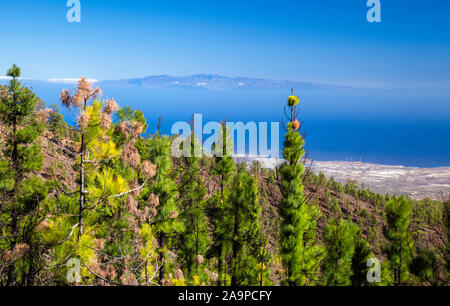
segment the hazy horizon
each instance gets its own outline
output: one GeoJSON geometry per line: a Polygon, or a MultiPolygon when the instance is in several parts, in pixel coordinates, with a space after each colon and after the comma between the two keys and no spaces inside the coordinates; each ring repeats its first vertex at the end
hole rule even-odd
{"type": "MultiPolygon", "coordinates": [[[[408,94],[408,90],[358,89],[313,88],[295,89],[295,94],[300,96],[300,119],[305,121],[304,127],[307,133],[306,146],[312,159],[323,161],[361,161],[380,164],[425,167],[450,166],[450,143],[445,139],[450,139],[450,107],[445,97],[440,97],[434,93],[431,100],[426,90],[408,94]]],[[[280,122],[284,119],[283,106],[287,97],[290,93],[290,88],[208,90],[204,88],[154,88],[103,85],[99,83],[104,93],[104,98],[115,98],[121,107],[128,105],[135,109],[142,110],[150,125],[148,132],[155,132],[158,115],[162,115],[165,123],[161,131],[169,135],[172,124],[178,121],[189,121],[193,112],[203,114],[204,122],[224,120],[231,121],[280,122]]],[[[72,89],[75,85],[39,81],[23,80],[49,105],[56,104],[60,106],[59,93],[62,88],[72,89]]],[[[76,114],[63,108],[62,112],[69,122],[73,122],[76,114]]],[[[280,150],[282,147],[284,130],[280,127],[280,150]]],[[[6,84],[6,80],[0,80],[0,84],[6,84]]]]}
{"type": "MultiPolygon", "coordinates": [[[[80,1],[80,22],[68,22],[66,1],[43,0],[39,1],[18,0],[0,2],[0,24],[7,28],[14,24],[15,35],[8,35],[8,42],[0,51],[0,76],[14,63],[21,67],[24,83],[30,85],[49,105],[57,103],[60,89],[73,87],[70,79],[77,79],[83,75],[92,79],[114,81],[98,83],[107,97],[114,97],[120,104],[143,110],[153,129],[160,114],[167,121],[163,129],[167,134],[173,121],[188,121],[192,113],[203,113],[205,120],[262,121],[282,121],[284,106],[291,87],[301,99],[300,119],[304,120],[307,133],[306,144],[313,158],[320,160],[361,160],[369,162],[418,166],[450,166],[450,43],[449,1],[381,1],[380,22],[369,22],[367,1],[356,0],[280,1],[190,1],[175,0],[170,2],[137,0],[123,1],[80,1]],[[186,88],[178,88],[161,80],[155,86],[123,86],[118,80],[131,84],[133,79],[162,75],[186,77],[186,88]],[[208,82],[188,78],[199,74],[215,75],[239,78],[290,81],[274,83],[255,82],[255,86],[240,85],[238,81],[214,80],[213,90],[208,90],[208,82]],[[53,80],[53,84],[37,80],[53,80]]],[[[74,114],[63,110],[68,120],[73,120],[74,114]]]]}

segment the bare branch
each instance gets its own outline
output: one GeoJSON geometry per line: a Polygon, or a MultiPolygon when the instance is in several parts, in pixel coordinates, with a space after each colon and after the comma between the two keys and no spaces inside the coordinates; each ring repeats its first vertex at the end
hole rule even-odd
{"type": "Polygon", "coordinates": [[[80,254],[80,258],[82,259],[84,265],[90,272],[91,273],[98,278],[108,283],[119,286],[123,286],[123,284],[117,283],[109,280],[97,274],[88,266],[84,260],[84,259],[80,254]]]}
{"type": "Polygon", "coordinates": [[[123,196],[138,190],[142,188],[146,185],[147,182],[145,181],[142,185],[134,189],[124,192],[120,194],[110,196],[107,198],[114,198],[123,196]]]}
{"type": "Polygon", "coordinates": [[[78,222],[77,224],[75,224],[72,228],[70,233],[68,237],[67,237],[63,240],[60,242],[55,243],[57,244],[61,244],[65,242],[70,239],[71,235],[72,236],[75,229],[79,224],[78,222]]]}

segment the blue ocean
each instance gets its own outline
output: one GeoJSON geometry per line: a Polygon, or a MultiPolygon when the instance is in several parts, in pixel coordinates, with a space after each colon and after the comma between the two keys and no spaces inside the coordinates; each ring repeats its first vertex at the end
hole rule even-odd
{"type": "MultiPolygon", "coordinates": [[[[310,158],[320,161],[359,161],[382,164],[427,167],[450,166],[450,89],[386,89],[338,87],[334,88],[294,88],[294,94],[301,97],[299,119],[304,122],[303,128],[306,133],[306,148],[310,158]]],[[[284,106],[291,89],[248,89],[210,90],[202,88],[163,88],[157,89],[128,86],[111,86],[105,85],[102,89],[106,98],[114,97],[121,106],[127,105],[143,111],[150,126],[148,132],[155,133],[158,117],[162,115],[164,122],[161,132],[169,134],[173,123],[179,121],[189,121],[193,113],[203,114],[203,122],[223,120],[249,122],[287,122],[284,112],[284,106]]],[[[72,89],[74,85],[24,80],[25,84],[29,85],[48,105],[59,104],[59,93],[62,88],[72,89]]],[[[66,110],[62,111],[67,120],[73,122],[76,114],[66,110]]],[[[280,150],[282,146],[284,130],[280,125],[280,150]]]]}

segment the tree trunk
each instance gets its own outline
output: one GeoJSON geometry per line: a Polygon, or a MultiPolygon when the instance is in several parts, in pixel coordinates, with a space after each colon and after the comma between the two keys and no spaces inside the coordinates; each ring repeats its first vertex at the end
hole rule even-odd
{"type": "MultiPolygon", "coordinates": [[[[219,245],[218,256],[218,286],[222,286],[222,282],[223,264],[223,241],[220,241],[219,245]]],[[[222,175],[221,178],[220,182],[221,200],[222,207],[220,207],[220,218],[222,218],[222,213],[224,202],[223,196],[224,192],[224,175],[222,175]]]]}
{"type": "Polygon", "coordinates": [[[234,219],[234,224],[232,244],[232,272],[231,270],[232,275],[231,282],[231,286],[236,286],[237,280],[236,270],[237,268],[237,255],[238,243],[237,239],[238,233],[239,224],[238,215],[238,208],[236,204],[235,205],[234,210],[235,214],[234,219]]]}
{"type": "Polygon", "coordinates": [[[165,245],[165,234],[161,231],[160,235],[159,236],[159,246],[161,251],[160,252],[160,258],[161,264],[159,272],[159,285],[162,286],[164,285],[165,271],[165,253],[164,249],[165,245]]]}
{"type": "Polygon", "coordinates": [[[218,260],[218,285],[219,287],[222,286],[222,282],[221,277],[222,279],[223,262],[222,255],[223,251],[222,246],[222,242],[220,242],[219,247],[218,255],[219,253],[218,260]]]}
{"type": "MultiPolygon", "coordinates": [[[[13,149],[11,153],[11,159],[12,167],[15,172],[15,177],[14,186],[12,194],[12,198],[15,199],[17,191],[18,179],[17,172],[18,168],[17,161],[18,152],[17,145],[17,119],[14,119],[13,128],[13,132],[12,143],[13,149]]],[[[11,251],[15,248],[17,241],[16,235],[18,231],[17,226],[17,222],[18,222],[15,208],[14,207],[15,203],[14,202],[11,214],[11,231],[12,237],[11,244],[11,251]]],[[[6,285],[10,286],[16,282],[15,267],[14,262],[9,265],[8,270],[8,277],[6,285]]]]}
{"type": "Polygon", "coordinates": [[[199,254],[199,203],[200,199],[198,198],[197,197],[196,210],[196,261],[195,259],[196,265],[196,275],[198,275],[198,269],[199,263],[197,258],[199,254]]]}
{"type": "MultiPolygon", "coordinates": [[[[79,229],[80,227],[78,238],[78,240],[83,233],[84,231],[84,214],[85,204],[84,206],[85,200],[85,173],[84,166],[85,162],[84,158],[85,150],[85,132],[83,131],[81,136],[80,155],[81,160],[80,165],[80,192],[79,213],[79,229]]],[[[86,109],[87,104],[87,100],[85,100],[84,103],[83,111],[87,110],[86,109]]]]}

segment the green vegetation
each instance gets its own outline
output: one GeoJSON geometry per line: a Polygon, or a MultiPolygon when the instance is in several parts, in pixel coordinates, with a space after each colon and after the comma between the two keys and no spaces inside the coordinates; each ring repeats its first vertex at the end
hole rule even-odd
{"type": "MultiPolygon", "coordinates": [[[[102,100],[101,90],[93,87],[84,77],[80,79],[73,93],[65,89],[61,94],[62,105],[78,113],[76,126],[67,125],[56,104],[46,108],[44,103],[19,82],[20,69],[15,65],[6,72],[11,79],[7,87],[0,87],[0,285],[13,286],[58,285],[134,285],[138,286],[201,285],[240,286],[283,285],[371,286],[376,285],[447,285],[449,274],[449,228],[450,202],[447,197],[440,201],[425,199],[418,201],[399,196],[377,194],[351,180],[343,184],[322,174],[315,175],[304,163],[304,138],[298,118],[299,97],[291,95],[288,99],[288,121],[283,153],[286,162],[275,169],[267,170],[255,161],[248,170],[246,164],[236,164],[230,151],[232,139],[224,121],[221,126],[220,135],[211,149],[220,154],[213,157],[173,157],[171,153],[174,138],[158,133],[144,134],[150,125],[142,112],[128,107],[120,108],[114,100],[102,100]],[[366,264],[375,257],[381,261],[381,283],[370,282],[367,277],[371,267],[366,264]]],[[[191,132],[188,151],[192,152],[201,149],[199,142],[191,132]]]]}
{"type": "Polygon", "coordinates": [[[323,281],[325,285],[334,286],[349,286],[351,283],[351,276],[353,275],[352,266],[352,261],[355,250],[355,246],[356,226],[351,222],[342,219],[338,221],[331,221],[326,230],[324,240],[326,247],[326,255],[323,261],[323,281]]]}
{"type": "Polygon", "coordinates": [[[281,254],[283,264],[286,270],[286,276],[284,283],[295,286],[311,284],[317,279],[319,265],[320,249],[316,241],[316,220],[319,215],[318,208],[306,201],[303,191],[302,175],[304,171],[303,165],[301,161],[304,154],[303,146],[304,140],[300,133],[293,127],[295,107],[298,103],[298,97],[291,96],[287,102],[291,110],[291,118],[285,138],[283,155],[287,162],[282,165],[279,170],[281,178],[280,189],[282,196],[279,206],[279,212],[281,219],[281,232],[280,236],[281,254]]]}
{"type": "Polygon", "coordinates": [[[45,210],[41,208],[48,194],[48,188],[43,180],[34,175],[33,172],[41,170],[43,163],[42,149],[38,139],[43,130],[43,126],[40,122],[39,115],[36,111],[37,105],[37,100],[35,95],[18,81],[21,74],[20,69],[15,65],[7,71],[7,76],[11,77],[8,88],[8,94],[0,98],[0,120],[4,127],[3,131],[5,134],[1,152],[0,167],[0,193],[1,209],[0,222],[3,236],[0,243],[0,249],[3,253],[3,269],[7,271],[5,285],[33,285],[37,270],[42,260],[42,250],[36,234],[33,230],[45,214],[45,210]]]}

